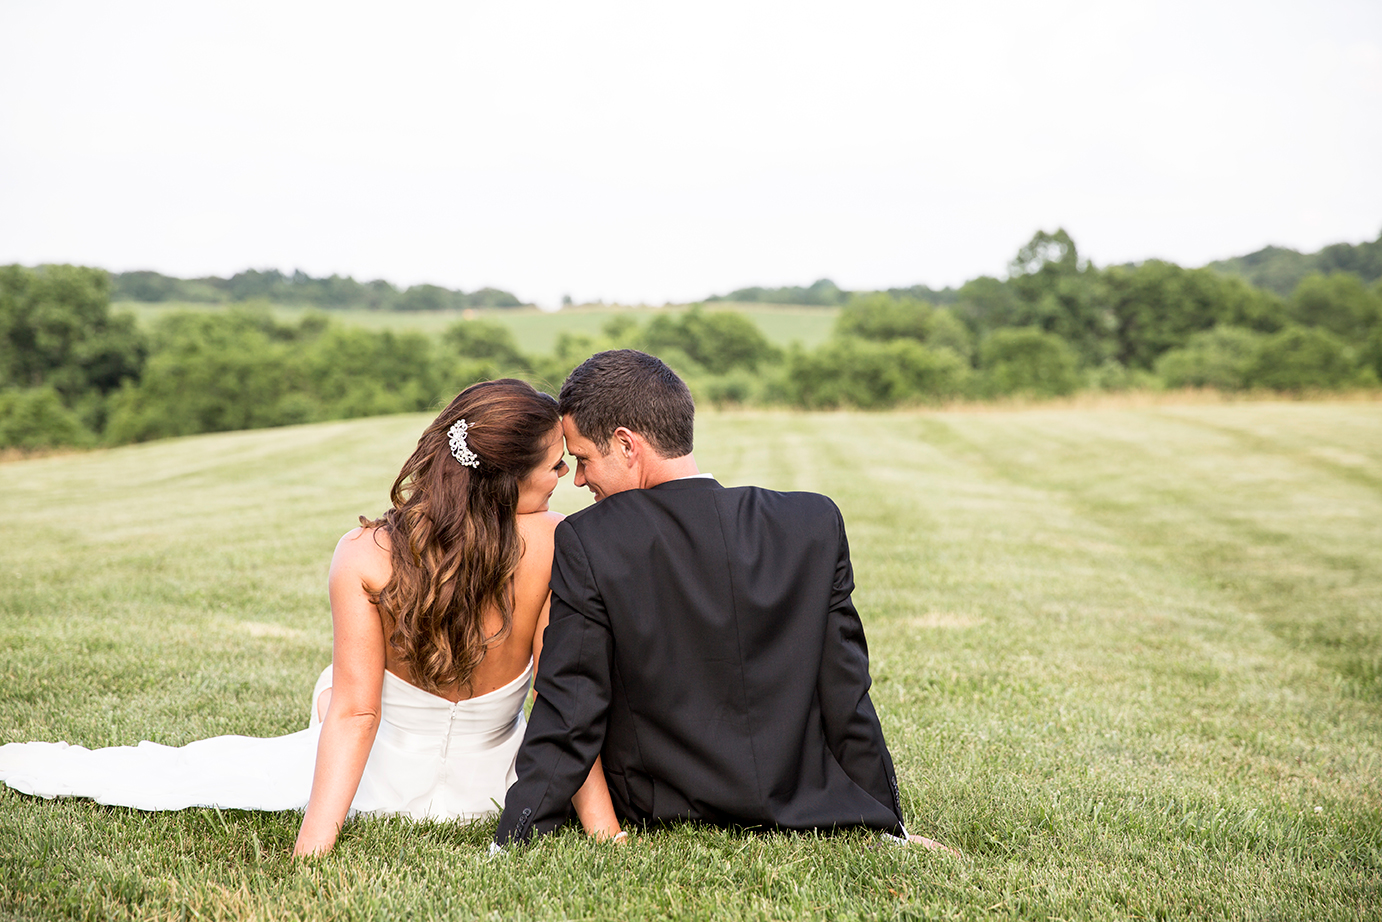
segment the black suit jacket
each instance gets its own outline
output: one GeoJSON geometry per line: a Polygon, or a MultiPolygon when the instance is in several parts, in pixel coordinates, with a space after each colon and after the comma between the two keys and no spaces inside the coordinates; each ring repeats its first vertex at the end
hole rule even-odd
{"type": "Polygon", "coordinates": [[[567,818],[572,797],[601,753],[613,803],[622,820],[638,823],[690,819],[717,824],[796,829],[863,826],[902,833],[902,816],[893,766],[871,701],[866,644],[859,616],[851,602],[853,580],[843,519],[832,501],[817,494],[776,492],[750,487],[727,489],[710,479],[686,479],[613,495],[567,518],[556,530],[551,607],[534,705],[496,837],[501,845],[553,830],[567,818]]]}

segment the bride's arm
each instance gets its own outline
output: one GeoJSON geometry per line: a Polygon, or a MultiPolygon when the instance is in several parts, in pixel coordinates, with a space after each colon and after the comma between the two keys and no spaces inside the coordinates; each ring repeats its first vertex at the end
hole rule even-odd
{"type": "Polygon", "coordinates": [[[333,677],[330,703],[322,724],[309,803],[295,844],[294,856],[324,853],[333,847],[355,795],[378,728],[386,644],[378,612],[369,599],[368,586],[379,585],[380,565],[387,566],[389,554],[374,541],[373,529],[358,529],[341,538],[332,560],[329,587],[333,626],[333,677]]]}
{"type": "MultiPolygon", "coordinates": [[[[544,632],[548,623],[550,611],[550,592],[547,587],[549,583],[553,544],[552,532],[561,516],[548,513],[545,518],[545,528],[524,528],[525,556],[530,551],[542,560],[542,566],[532,568],[539,571],[540,583],[535,584],[527,573],[521,574],[522,583],[515,588],[521,601],[526,588],[530,598],[540,598],[540,612],[535,628],[532,646],[532,653],[535,675],[540,662],[544,632]]],[[[600,840],[612,839],[620,835],[622,831],[610,797],[601,759],[597,756],[593,766],[584,783],[572,798],[572,805],[586,833],[600,840]]]]}
{"type": "Polygon", "coordinates": [[[613,808],[604,773],[601,758],[597,756],[587,780],[572,798],[572,804],[586,833],[601,841],[613,839],[620,844],[625,837],[613,808]]]}
{"type": "MultiPolygon", "coordinates": [[[[602,841],[620,836],[622,830],[613,806],[603,769],[602,760],[598,755],[586,780],[572,798],[571,803],[586,833],[602,841]]],[[[548,623],[550,608],[550,593],[539,619],[533,645],[534,670],[535,675],[541,653],[543,633],[548,623]]],[[[532,694],[536,700],[536,688],[532,694]]]]}

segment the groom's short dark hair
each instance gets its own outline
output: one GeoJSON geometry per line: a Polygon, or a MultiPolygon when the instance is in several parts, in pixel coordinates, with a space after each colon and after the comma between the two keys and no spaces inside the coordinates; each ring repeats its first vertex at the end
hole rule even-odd
{"type": "Polygon", "coordinates": [[[560,413],[571,417],[580,433],[606,453],[615,429],[622,426],[644,437],[656,452],[664,458],[676,458],[692,453],[694,429],[694,403],[688,387],[666,364],[656,357],[636,350],[621,349],[597,353],[573,370],[562,386],[559,397],[560,413]]]}

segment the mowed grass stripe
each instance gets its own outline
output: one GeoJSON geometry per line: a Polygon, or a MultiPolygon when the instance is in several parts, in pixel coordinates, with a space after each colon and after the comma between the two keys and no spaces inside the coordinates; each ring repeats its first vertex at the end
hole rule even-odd
{"type": "MultiPolygon", "coordinates": [[[[643,835],[627,850],[596,847],[571,832],[495,862],[483,855],[493,824],[354,823],[331,858],[301,866],[287,861],[297,815],[196,812],[153,814],[0,794],[0,906],[22,916],[301,918],[455,917],[536,918],[1263,918],[1373,918],[1382,906],[1382,712],[1365,670],[1381,628],[1377,475],[1382,468],[1382,420],[1372,404],[1264,403],[1258,405],[885,414],[703,413],[696,456],[725,483],[826,491],[840,503],[850,531],[861,612],[870,638],[875,701],[889,737],[913,826],[962,847],[965,861],[875,846],[867,836],[795,837],[688,828],[643,835]]],[[[324,574],[332,545],[359,512],[375,516],[426,418],[402,417],[213,436],[0,465],[0,509],[24,538],[0,549],[0,731],[3,739],[64,738],[83,743],[180,742],[217,732],[280,733],[303,726],[311,680],[330,654],[324,574]]],[[[590,501],[566,481],[553,504],[568,513],[590,501]]]]}
{"type": "Polygon", "coordinates": [[[1382,494],[1373,485],[1382,455],[1382,414],[1368,406],[1335,405],[1323,408],[1336,422],[1334,439],[1303,438],[1288,423],[1300,417],[1298,404],[1260,404],[1236,408],[1238,424],[1225,429],[1226,408],[1201,408],[1187,420],[1187,413],[1138,415],[1134,426],[1115,427],[1116,414],[1096,414],[1048,432],[1040,428],[1043,416],[998,432],[981,424],[966,429],[975,449],[1013,480],[1048,484],[1067,493],[1096,519],[1116,524],[1130,540],[1142,541],[1233,594],[1243,606],[1283,637],[1313,649],[1342,672],[1354,694],[1382,701],[1382,494]],[[1023,457],[1040,445],[1044,456],[1029,465],[1023,457]],[[1321,455],[1347,458],[1355,463],[1320,462],[1321,455]],[[1258,430],[1246,442],[1236,434],[1249,426],[1258,430]]]}

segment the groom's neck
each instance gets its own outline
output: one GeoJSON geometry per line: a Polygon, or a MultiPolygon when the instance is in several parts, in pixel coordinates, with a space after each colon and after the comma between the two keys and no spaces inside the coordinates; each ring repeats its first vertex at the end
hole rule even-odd
{"type": "Polygon", "coordinates": [[[700,473],[692,453],[675,458],[666,459],[655,456],[646,461],[640,479],[640,487],[647,489],[674,480],[696,475],[700,473]]]}

